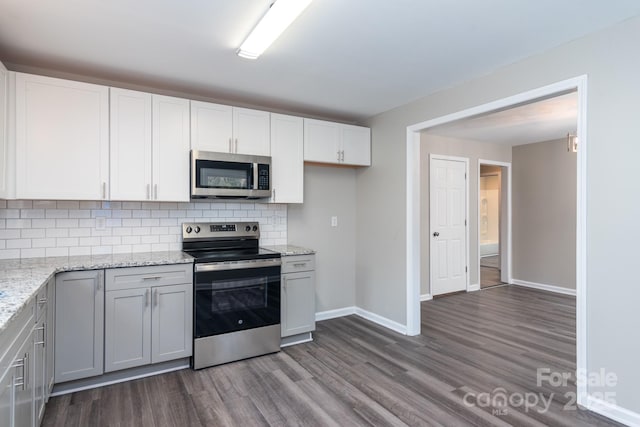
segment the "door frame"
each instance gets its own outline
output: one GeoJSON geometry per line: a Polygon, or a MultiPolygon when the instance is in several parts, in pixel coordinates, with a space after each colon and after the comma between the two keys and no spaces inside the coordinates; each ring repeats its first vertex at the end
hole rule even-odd
{"type": "MultiPolygon", "coordinates": [[[[511,162],[504,162],[482,159],[478,159],[478,203],[480,200],[480,166],[484,165],[499,166],[507,169],[507,187],[506,192],[501,186],[501,199],[506,196],[507,209],[506,224],[506,236],[501,236],[500,241],[501,251],[500,255],[501,259],[501,270],[503,265],[506,265],[506,271],[501,271],[501,280],[506,277],[506,283],[512,284],[513,280],[512,273],[512,173],[511,162]],[[504,252],[502,250],[502,242],[506,243],[504,252]],[[506,256],[506,262],[502,261],[502,256],[506,256]]],[[[478,207],[478,238],[477,242],[478,246],[478,272],[479,286],[481,289],[480,242],[480,224],[479,205],[478,207]]]]}
{"type": "MultiPolygon", "coordinates": [[[[470,238],[469,229],[469,182],[468,178],[469,174],[469,158],[453,156],[441,155],[430,153],[429,156],[429,171],[431,173],[433,160],[443,160],[464,162],[465,168],[465,241],[466,248],[465,253],[465,264],[466,268],[465,277],[465,288],[468,293],[470,290],[470,280],[469,267],[470,253],[469,242],[470,238]]],[[[433,252],[434,240],[430,238],[429,251],[429,295],[433,296],[432,286],[433,282],[433,252]]],[[[429,237],[433,231],[431,228],[431,222],[432,216],[431,203],[429,203],[429,213],[430,217],[429,232],[429,237]]],[[[430,175],[429,180],[429,195],[431,195],[432,187],[433,183],[430,175]]]]}
{"type": "MultiPolygon", "coordinates": [[[[586,74],[568,79],[456,112],[413,124],[406,127],[406,310],[406,334],[411,336],[420,334],[420,285],[421,281],[420,262],[421,229],[420,184],[421,167],[420,160],[420,132],[438,125],[498,110],[515,107],[520,104],[576,91],[578,96],[577,130],[580,140],[580,147],[577,154],[577,184],[576,269],[576,364],[577,372],[586,372],[587,366],[587,270],[586,266],[587,236],[587,190],[587,149],[588,145],[587,114],[587,98],[588,78],[586,74]]],[[[578,382],[577,387],[577,404],[587,407],[587,382],[578,382]]]]}

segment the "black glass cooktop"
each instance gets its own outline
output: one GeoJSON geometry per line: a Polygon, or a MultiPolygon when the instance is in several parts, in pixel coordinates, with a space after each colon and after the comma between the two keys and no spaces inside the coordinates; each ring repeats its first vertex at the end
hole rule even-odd
{"type": "Polygon", "coordinates": [[[183,249],[184,252],[194,257],[196,263],[212,262],[235,261],[257,259],[265,259],[280,258],[280,253],[261,248],[244,248],[240,249],[226,249],[222,250],[218,249],[197,249],[191,250],[187,249],[183,249]]]}

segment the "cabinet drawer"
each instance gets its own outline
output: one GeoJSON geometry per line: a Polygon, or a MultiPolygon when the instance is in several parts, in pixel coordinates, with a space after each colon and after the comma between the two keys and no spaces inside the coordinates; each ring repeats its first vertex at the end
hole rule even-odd
{"type": "Polygon", "coordinates": [[[11,320],[11,322],[0,334],[0,377],[12,366],[19,350],[31,332],[34,324],[35,303],[33,299],[11,320]]]}
{"type": "Polygon", "coordinates": [[[306,271],[310,271],[315,270],[315,257],[314,253],[309,255],[304,255],[288,256],[282,257],[282,263],[281,270],[282,274],[296,272],[306,271]]]}
{"type": "Polygon", "coordinates": [[[193,264],[188,263],[184,264],[167,265],[144,267],[136,267],[112,269],[106,270],[105,287],[106,291],[129,289],[143,287],[160,286],[178,284],[187,284],[192,283],[193,269],[193,264]]]}
{"type": "Polygon", "coordinates": [[[35,316],[36,322],[39,320],[43,313],[46,313],[48,301],[47,299],[48,293],[48,287],[50,285],[48,281],[38,292],[35,298],[35,316]]]}

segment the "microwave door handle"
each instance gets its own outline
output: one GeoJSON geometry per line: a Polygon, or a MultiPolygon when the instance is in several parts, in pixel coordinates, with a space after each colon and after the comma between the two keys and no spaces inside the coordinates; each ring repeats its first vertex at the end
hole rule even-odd
{"type": "Polygon", "coordinates": [[[253,163],[253,176],[252,189],[257,190],[258,188],[258,163],[253,163]]]}

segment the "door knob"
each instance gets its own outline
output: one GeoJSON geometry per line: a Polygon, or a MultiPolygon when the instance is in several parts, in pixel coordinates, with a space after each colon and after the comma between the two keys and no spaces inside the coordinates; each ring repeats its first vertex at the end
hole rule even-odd
{"type": "Polygon", "coordinates": [[[439,232],[434,232],[433,235],[434,237],[438,237],[440,235],[439,232]]]}

